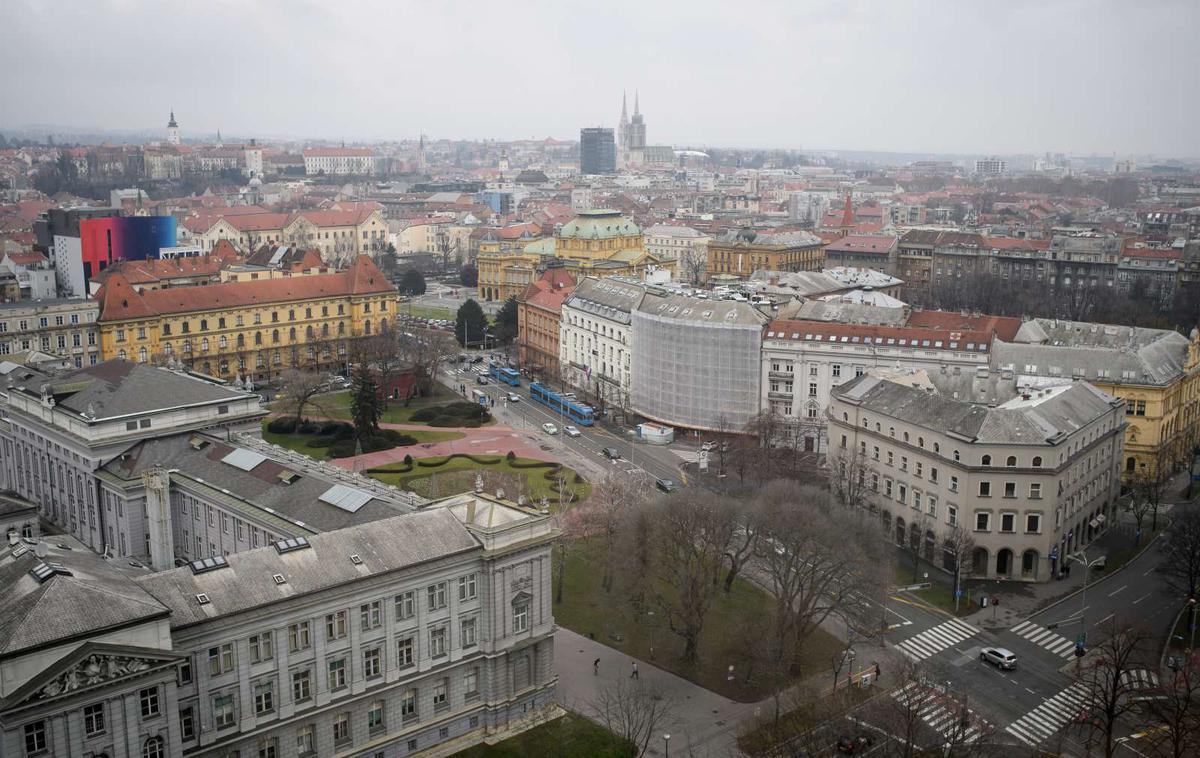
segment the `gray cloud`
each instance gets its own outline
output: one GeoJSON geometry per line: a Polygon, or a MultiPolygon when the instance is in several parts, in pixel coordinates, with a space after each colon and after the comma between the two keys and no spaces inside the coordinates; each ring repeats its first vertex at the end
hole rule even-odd
{"type": "Polygon", "coordinates": [[[575,137],[581,125],[615,124],[622,88],[639,89],[652,143],[1000,153],[1047,151],[1200,155],[1195,125],[1200,118],[1200,48],[1185,37],[1200,21],[1200,4],[1192,0],[1063,0],[984,2],[966,0],[667,2],[377,2],[73,0],[7,0],[0,7],[0,126],[52,123],[109,128],[156,128],[173,106],[185,131],[248,135],[288,134],[347,140],[431,136],[472,138],[575,137]]]}

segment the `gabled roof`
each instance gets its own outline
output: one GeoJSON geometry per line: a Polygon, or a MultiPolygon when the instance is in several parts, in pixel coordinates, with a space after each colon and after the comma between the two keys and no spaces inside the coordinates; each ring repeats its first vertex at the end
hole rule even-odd
{"type": "Polygon", "coordinates": [[[885,256],[892,252],[897,247],[897,238],[893,236],[857,235],[848,235],[828,244],[825,248],[827,252],[855,254],[871,254],[885,256]]]}
{"type": "Polygon", "coordinates": [[[136,293],[122,275],[112,276],[98,294],[101,304],[100,322],[108,322],[149,317],[162,314],[196,312],[351,295],[380,294],[395,291],[368,255],[359,255],[347,270],[333,273],[292,276],[268,280],[227,282],[201,287],[180,287],[136,293]]]}

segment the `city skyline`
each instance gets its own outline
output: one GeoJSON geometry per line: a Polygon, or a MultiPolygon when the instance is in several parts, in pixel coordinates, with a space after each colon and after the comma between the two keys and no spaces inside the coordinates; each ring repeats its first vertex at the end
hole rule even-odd
{"type": "Polygon", "coordinates": [[[577,138],[580,126],[617,126],[621,90],[638,91],[654,144],[824,150],[981,154],[1147,154],[1183,158],[1200,156],[1200,147],[1188,128],[1200,108],[1172,94],[1200,88],[1200,52],[1187,46],[1160,46],[1153,29],[1186,26],[1200,14],[1195,4],[1167,1],[1134,10],[1112,2],[976,8],[942,4],[930,8],[869,3],[766,4],[730,22],[715,6],[615,7],[579,10],[532,2],[514,14],[481,14],[461,5],[399,8],[363,2],[340,14],[314,4],[251,4],[234,19],[178,5],[169,16],[135,0],[75,7],[65,25],[37,3],[19,1],[6,7],[0,81],[10,97],[3,129],[45,123],[104,130],[151,130],[165,123],[165,111],[174,106],[183,133],[358,141],[397,140],[428,134],[453,139],[577,138]],[[222,65],[225,75],[213,76],[213,67],[168,64],[190,45],[222,65]],[[471,57],[445,54],[456,49],[491,50],[486,78],[471,57]],[[413,86],[406,74],[434,63],[429,86],[413,86]],[[367,30],[399,30],[382,44],[362,45],[367,30]],[[1090,19],[1085,34],[1074,21],[1085,9],[1090,19]],[[328,30],[314,46],[309,29],[328,30]],[[114,40],[107,48],[87,39],[114,40]],[[430,34],[405,34],[415,26],[430,34]]]}

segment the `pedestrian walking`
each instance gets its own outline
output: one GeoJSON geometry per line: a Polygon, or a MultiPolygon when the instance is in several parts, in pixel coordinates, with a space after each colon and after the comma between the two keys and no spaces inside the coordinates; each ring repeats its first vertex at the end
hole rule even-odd
{"type": "Polygon", "coordinates": [[[880,666],[878,662],[875,662],[875,678],[878,680],[881,675],[881,671],[880,666]]]}
{"type": "Polygon", "coordinates": [[[631,679],[639,679],[638,663],[635,661],[632,662],[631,679]]]}
{"type": "Polygon", "coordinates": [[[593,663],[593,668],[594,676],[598,676],[598,666],[601,658],[596,658],[593,663]]]}

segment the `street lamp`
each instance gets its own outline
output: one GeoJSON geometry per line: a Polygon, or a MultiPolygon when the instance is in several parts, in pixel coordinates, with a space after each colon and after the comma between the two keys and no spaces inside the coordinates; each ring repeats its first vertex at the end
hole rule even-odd
{"type": "Polygon", "coordinates": [[[1196,613],[1197,601],[1195,597],[1191,597],[1188,601],[1189,613],[1189,642],[1188,651],[1191,652],[1195,645],[1196,619],[1196,613]]]}
{"type": "Polygon", "coordinates": [[[1078,553],[1067,556],[1068,560],[1076,561],[1084,567],[1084,582],[1081,597],[1080,631],[1076,641],[1076,657],[1082,657],[1086,640],[1085,622],[1086,612],[1086,593],[1090,568],[1102,560],[1103,556],[1089,561],[1085,549],[1081,549],[1078,553]]]}
{"type": "Polygon", "coordinates": [[[664,748],[665,758],[669,758],[669,741],[672,736],[668,733],[664,733],[663,736],[664,744],[664,748]]]}

